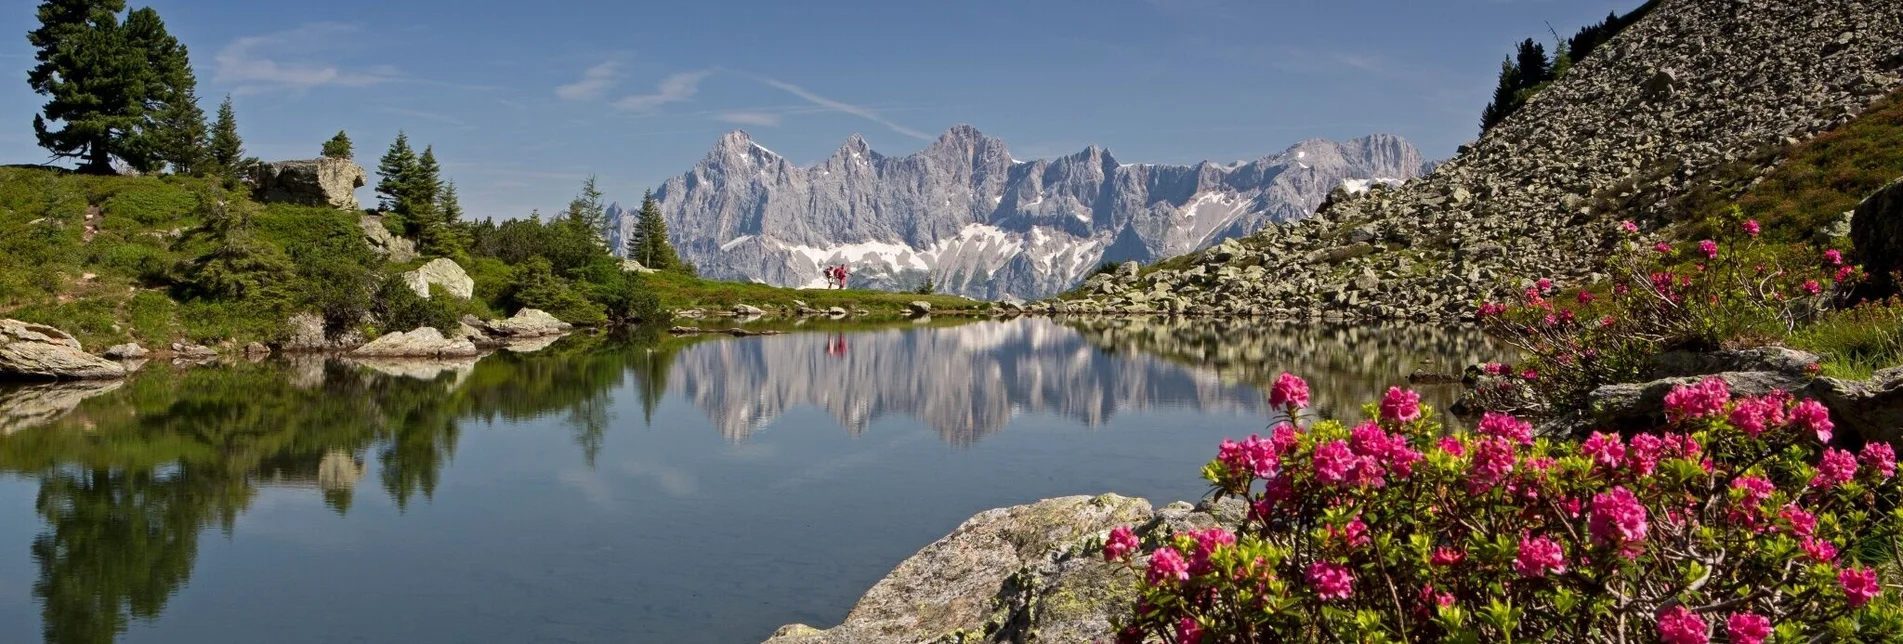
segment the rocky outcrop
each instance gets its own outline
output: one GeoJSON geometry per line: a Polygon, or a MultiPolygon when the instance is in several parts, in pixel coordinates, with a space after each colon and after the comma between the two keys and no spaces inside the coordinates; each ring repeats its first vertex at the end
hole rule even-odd
{"type": "Polygon", "coordinates": [[[471,357],[480,354],[478,349],[470,340],[446,338],[439,330],[432,327],[420,327],[412,331],[386,334],[350,352],[349,356],[367,358],[436,358],[471,357]]]}
{"type": "Polygon", "coordinates": [[[328,334],[323,319],[316,314],[307,312],[293,315],[286,321],[287,333],[285,338],[278,346],[279,350],[287,352],[328,352],[349,350],[362,345],[366,342],[357,330],[348,330],[334,336],[328,334]]]}
{"type": "Polygon", "coordinates": [[[312,206],[328,206],[348,211],[360,208],[353,192],[366,184],[367,175],[364,169],[348,159],[326,158],[261,163],[254,166],[249,177],[255,196],[261,201],[269,203],[278,202],[312,206]]]}
{"type": "Polygon", "coordinates": [[[1894,182],[1865,199],[1854,212],[1851,222],[1851,238],[1855,247],[1857,258],[1871,277],[1874,285],[1890,294],[1897,290],[1892,273],[1903,269],[1903,177],[1894,182]]]}
{"type": "Polygon", "coordinates": [[[393,235],[384,224],[384,218],[379,215],[366,214],[360,217],[359,224],[372,251],[395,263],[406,263],[418,258],[414,243],[409,239],[393,235]]]}
{"type": "Polygon", "coordinates": [[[409,288],[425,299],[430,297],[430,285],[441,286],[448,295],[461,299],[469,299],[473,294],[474,283],[472,278],[455,261],[445,258],[436,258],[414,270],[402,273],[400,277],[409,288]]]}
{"type": "Polygon", "coordinates": [[[0,319],[0,379],[92,379],[123,378],[128,372],[123,365],[84,352],[79,341],[61,330],[48,326],[11,319],[0,319]]]}
{"type": "Polygon", "coordinates": [[[1338,198],[1311,220],[1264,229],[1260,234],[1210,249],[1178,265],[1133,279],[1113,278],[1086,285],[1072,310],[1305,317],[1450,319],[1470,316],[1474,302],[1504,295],[1516,280],[1550,276],[1567,285],[1596,280],[1593,272],[1618,245],[1617,220],[1664,220],[1676,198],[1712,187],[1705,173],[1842,125],[1903,83],[1903,4],[1888,0],[1672,0],[1662,4],[1583,60],[1433,175],[1397,188],[1338,198]]]}
{"type": "MultiPolygon", "coordinates": [[[[943,292],[985,299],[1040,298],[1068,288],[1104,261],[1150,261],[1191,251],[1278,222],[1306,217],[1338,187],[1400,182],[1420,175],[1424,165],[1418,151],[1397,136],[1377,135],[1345,142],[1305,140],[1280,153],[1251,161],[1180,166],[1122,163],[1100,146],[1056,159],[1015,161],[1003,141],[961,124],[916,154],[898,157],[881,156],[855,134],[824,162],[800,167],[754,142],[745,132],[729,132],[690,172],[668,181],[655,195],[676,248],[708,278],[800,287],[824,285],[823,267],[850,264],[853,287],[907,290],[929,279],[943,292]]],[[[638,217],[613,205],[610,212],[619,223],[610,244],[618,249],[638,217]]]]}
{"type": "Polygon", "coordinates": [[[636,260],[630,259],[623,259],[621,262],[621,270],[624,272],[633,272],[641,274],[649,274],[658,273],[658,270],[646,267],[636,260]]]}
{"type": "Polygon", "coordinates": [[[508,319],[490,321],[484,324],[489,333],[500,338],[523,338],[547,336],[561,334],[572,330],[573,326],[539,309],[524,308],[508,319]]]}

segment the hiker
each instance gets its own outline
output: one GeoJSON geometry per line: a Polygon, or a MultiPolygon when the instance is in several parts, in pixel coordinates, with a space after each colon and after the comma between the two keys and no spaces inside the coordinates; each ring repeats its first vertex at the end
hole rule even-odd
{"type": "Polygon", "coordinates": [[[827,266],[823,271],[828,289],[835,288],[838,281],[837,274],[837,266],[827,266]]]}
{"type": "Polygon", "coordinates": [[[849,269],[845,264],[838,267],[838,278],[839,288],[843,289],[847,288],[847,285],[849,269]]]}

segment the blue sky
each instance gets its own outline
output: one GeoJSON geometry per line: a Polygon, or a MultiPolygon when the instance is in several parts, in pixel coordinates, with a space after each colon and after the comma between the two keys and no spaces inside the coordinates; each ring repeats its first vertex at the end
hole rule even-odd
{"type": "MultiPolygon", "coordinates": [[[[324,139],[344,128],[356,142],[359,162],[371,167],[400,128],[419,144],[432,143],[472,216],[510,217],[561,208],[586,174],[597,174],[609,198],[627,202],[698,161],[721,133],[737,127],[797,163],[819,161],[855,132],[885,154],[913,153],[951,125],[967,122],[1006,141],[1018,159],[1060,156],[1095,142],[1127,162],[1187,163],[1260,157],[1307,137],[1348,138],[1379,131],[1404,135],[1436,159],[1473,137],[1502,59],[1518,39],[1562,33],[1640,4],[1639,0],[1143,0],[790,1],[784,0],[445,2],[438,0],[335,0],[326,3],[151,0],[173,33],[190,47],[208,113],[226,93],[233,95],[248,153],[267,159],[314,157],[324,139]]],[[[0,15],[0,65],[14,81],[0,84],[0,163],[43,162],[29,125],[43,100],[25,85],[36,1],[14,0],[0,15]]]]}

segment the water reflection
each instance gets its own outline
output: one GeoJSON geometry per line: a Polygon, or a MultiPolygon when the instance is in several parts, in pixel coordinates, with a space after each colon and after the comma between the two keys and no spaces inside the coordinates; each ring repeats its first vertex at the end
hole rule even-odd
{"type": "MultiPolygon", "coordinates": [[[[492,436],[469,428],[556,425],[568,434],[570,460],[593,470],[613,427],[636,425],[634,417],[615,417],[610,408],[639,409],[639,425],[653,425],[662,400],[682,400],[700,411],[728,445],[759,440],[756,433],[799,406],[820,408],[855,438],[882,416],[914,418],[962,453],[1027,414],[1061,417],[1094,428],[1121,414],[1150,410],[1243,415],[1232,423],[1254,427],[1265,408],[1261,385],[1285,368],[1309,376],[1324,411],[1351,410],[1409,369],[1490,357],[1486,342],[1469,332],[1418,328],[1338,329],[1127,320],[1061,323],[1036,320],[807,332],[760,338],[671,338],[654,331],[615,337],[574,336],[531,352],[508,351],[461,362],[366,362],[314,357],[180,369],[157,366],[125,382],[0,388],[0,474],[16,474],[38,489],[33,506],[41,525],[27,552],[38,575],[32,586],[45,642],[112,643],[137,620],[154,621],[191,579],[202,533],[217,527],[227,538],[264,489],[287,488],[318,497],[331,513],[344,516],[367,490],[377,490],[401,513],[434,499],[460,443],[492,436]]],[[[521,511],[500,500],[464,499],[498,515],[521,511]]],[[[675,527],[692,534],[694,515],[675,527]]],[[[196,593],[232,592],[215,584],[196,593]]],[[[520,552],[528,562],[550,553],[520,552]]]]}

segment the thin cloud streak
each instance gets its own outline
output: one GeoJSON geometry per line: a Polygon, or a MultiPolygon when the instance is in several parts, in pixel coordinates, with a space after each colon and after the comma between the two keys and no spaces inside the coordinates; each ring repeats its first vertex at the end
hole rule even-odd
{"type": "Polygon", "coordinates": [[[584,71],[581,79],[575,82],[558,86],[554,92],[559,99],[574,101],[597,99],[620,79],[620,65],[618,61],[609,60],[593,66],[584,71]]]}
{"type": "Polygon", "coordinates": [[[702,80],[713,73],[712,69],[673,74],[662,81],[653,94],[627,96],[615,101],[614,106],[619,109],[633,111],[650,111],[667,104],[688,100],[698,93],[699,85],[702,80]]]}
{"type": "Polygon", "coordinates": [[[728,112],[716,116],[717,120],[730,123],[763,127],[778,127],[781,123],[781,116],[777,114],[760,112],[728,112]]]}
{"type": "Polygon", "coordinates": [[[469,127],[468,123],[460,118],[440,113],[390,106],[380,106],[376,108],[379,112],[395,115],[436,121],[460,127],[469,127]]]}
{"type": "Polygon", "coordinates": [[[251,93],[276,89],[303,91],[322,86],[363,87],[398,80],[400,75],[394,66],[379,65],[357,70],[344,69],[336,65],[308,60],[314,54],[333,47],[337,40],[360,31],[356,26],[337,23],[311,23],[290,30],[236,39],[215,54],[214,83],[234,86],[234,93],[251,93]]]}
{"type": "Polygon", "coordinates": [[[857,116],[884,126],[895,132],[923,140],[932,140],[933,137],[923,132],[903,126],[884,117],[874,110],[821,96],[797,85],[766,77],[754,77],[759,81],[767,85],[787,92],[816,105],[840,112],[857,116]]]}

